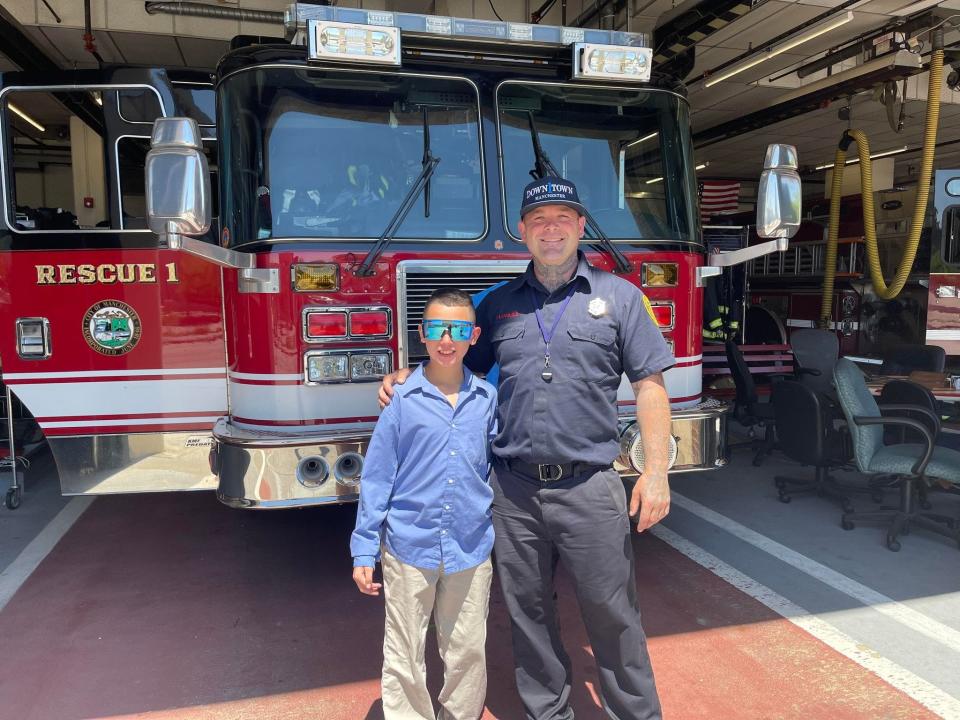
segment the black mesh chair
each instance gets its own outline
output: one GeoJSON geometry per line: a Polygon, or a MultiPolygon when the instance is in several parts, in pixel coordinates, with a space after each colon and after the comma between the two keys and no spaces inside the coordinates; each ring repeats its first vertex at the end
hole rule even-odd
{"type": "MultiPolygon", "coordinates": [[[[937,400],[928,389],[914,382],[899,379],[888,381],[882,389],[877,402],[880,407],[895,405],[918,406],[926,411],[914,411],[906,410],[890,414],[911,418],[924,424],[935,439],[939,428],[932,418],[939,414],[937,400]]],[[[904,443],[902,442],[919,443],[924,442],[924,435],[915,429],[903,425],[896,427],[886,427],[884,434],[884,444],[904,443]]]]}
{"type": "MultiPolygon", "coordinates": [[[[728,364],[736,389],[733,418],[753,433],[757,427],[763,429],[764,437],[753,459],[753,464],[758,467],[773,448],[775,440],[774,429],[774,407],[769,403],[760,403],[753,378],[738,346],[732,341],[727,341],[725,346],[728,364]]],[[[750,442],[750,447],[756,447],[757,442],[750,442]]]]}
{"type": "MultiPolygon", "coordinates": [[[[941,411],[938,401],[930,390],[920,384],[906,380],[895,379],[887,382],[882,389],[877,403],[887,415],[909,418],[922,424],[933,438],[935,445],[949,447],[938,421],[941,411]]],[[[925,435],[912,427],[901,426],[885,428],[883,439],[885,445],[900,443],[925,443],[925,435]]],[[[929,510],[931,506],[927,498],[928,489],[926,484],[919,484],[917,489],[921,507],[929,510]]],[[[871,486],[888,487],[894,484],[894,478],[879,477],[871,481],[871,486]]]]}
{"type": "Polygon", "coordinates": [[[946,355],[943,347],[931,345],[903,345],[893,348],[884,358],[883,363],[879,371],[881,375],[908,375],[913,371],[943,372],[945,367],[946,355]]]}
{"type": "Polygon", "coordinates": [[[815,469],[814,478],[802,479],[778,476],[774,478],[780,501],[788,504],[794,494],[813,493],[819,496],[827,496],[839,500],[844,512],[853,512],[852,504],[844,492],[864,492],[870,490],[866,487],[841,486],[829,473],[830,468],[844,466],[848,460],[844,439],[834,428],[834,417],[827,401],[821,394],[799,381],[785,380],[773,385],[771,402],[774,408],[777,440],[777,448],[790,458],[804,465],[812,465],[815,469]]]}
{"type": "Polygon", "coordinates": [[[833,370],[839,356],[839,341],[835,332],[827,330],[813,329],[802,329],[791,332],[790,340],[795,362],[795,372],[799,382],[836,403],[836,395],[833,385],[833,370]]]}

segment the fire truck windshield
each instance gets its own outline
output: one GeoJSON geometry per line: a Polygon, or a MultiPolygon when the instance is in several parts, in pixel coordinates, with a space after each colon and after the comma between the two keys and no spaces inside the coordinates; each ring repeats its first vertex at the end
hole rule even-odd
{"type": "Polygon", "coordinates": [[[477,239],[485,233],[485,213],[480,148],[477,95],[473,85],[461,79],[361,71],[332,71],[289,66],[276,66],[237,73],[223,81],[220,111],[224,227],[229,228],[233,246],[283,237],[373,240],[381,235],[423,169],[424,139],[424,110],[428,110],[431,153],[442,160],[430,180],[430,213],[415,205],[393,235],[397,239],[477,239]]]}
{"type": "Polygon", "coordinates": [[[519,199],[536,161],[530,121],[532,116],[543,150],[560,174],[576,183],[582,200],[604,233],[613,240],[658,240],[696,242],[694,218],[696,191],[687,102],[671,92],[656,90],[626,90],[542,83],[506,82],[499,87],[497,99],[508,229],[513,231],[519,219],[519,199]]]}

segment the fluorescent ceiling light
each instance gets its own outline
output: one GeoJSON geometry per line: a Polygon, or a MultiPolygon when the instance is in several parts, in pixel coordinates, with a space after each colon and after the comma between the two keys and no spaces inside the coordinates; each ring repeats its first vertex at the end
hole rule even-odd
{"type": "Polygon", "coordinates": [[[8,108],[14,113],[41,132],[45,132],[46,128],[17,107],[13,103],[8,103],[8,108]]]}
{"type": "MultiPolygon", "coordinates": [[[[663,176],[659,177],[653,178],[647,181],[646,180],[646,184],[652,184],[660,182],[663,180],[663,176]]],[[[698,171],[705,168],[709,166],[709,162],[705,162],[694,167],[697,172],[698,171]]]]}
{"type": "MultiPolygon", "coordinates": [[[[870,154],[870,159],[875,159],[903,153],[909,150],[909,146],[902,146],[904,147],[870,154]]],[[[827,164],[816,166],[815,170],[822,170],[831,169],[834,167],[834,163],[827,164]]],[[[845,161],[844,166],[859,163],[860,161],[859,157],[858,157],[845,161]]]]}
{"type": "Polygon", "coordinates": [[[939,5],[943,0],[920,0],[922,1],[912,3],[890,13],[899,17],[905,16],[939,5]]]}
{"type": "Polygon", "coordinates": [[[654,131],[645,136],[639,138],[626,143],[622,146],[624,150],[625,149],[642,143],[646,141],[656,137],[659,135],[659,131],[654,131]]]}
{"type": "Polygon", "coordinates": [[[833,30],[851,21],[854,17],[853,12],[849,10],[808,28],[800,33],[766,49],[757,51],[755,55],[747,58],[728,67],[707,79],[704,83],[704,87],[709,87],[755,66],[768,59],[788,51],[810,40],[833,30]]]}

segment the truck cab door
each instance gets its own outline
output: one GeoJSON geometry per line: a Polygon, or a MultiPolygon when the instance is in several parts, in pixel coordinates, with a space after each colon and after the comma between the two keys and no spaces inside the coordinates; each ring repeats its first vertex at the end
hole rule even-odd
{"type": "Polygon", "coordinates": [[[17,73],[4,75],[0,89],[0,180],[4,189],[0,241],[0,274],[5,280],[0,301],[0,353],[3,380],[37,422],[53,452],[65,495],[214,488],[207,459],[212,425],[227,409],[221,270],[197,258],[160,248],[157,236],[147,228],[144,189],[144,163],[155,117],[192,113],[205,120],[204,148],[216,168],[213,87],[200,76],[177,80],[161,70],[120,69],[99,73],[83,71],[40,79],[17,73]]]}

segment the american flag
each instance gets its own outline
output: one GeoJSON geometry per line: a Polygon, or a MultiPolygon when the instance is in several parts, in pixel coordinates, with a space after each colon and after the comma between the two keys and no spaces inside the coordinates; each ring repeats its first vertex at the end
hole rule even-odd
{"type": "Polygon", "coordinates": [[[724,213],[734,212],[738,211],[738,202],[740,186],[740,181],[729,181],[719,180],[717,181],[702,181],[699,186],[700,204],[700,215],[702,223],[708,221],[711,216],[724,213]]]}

